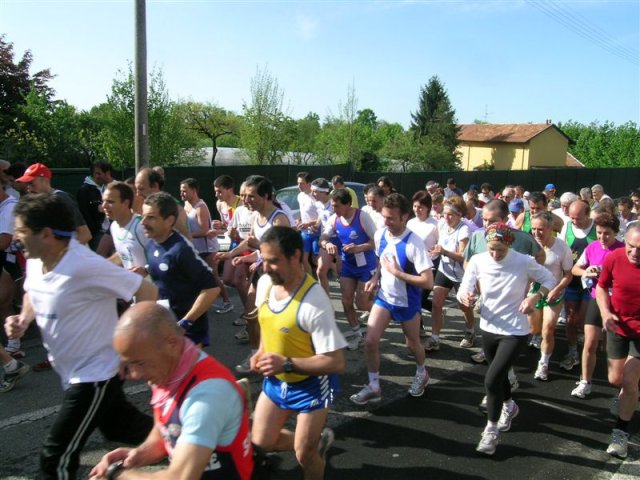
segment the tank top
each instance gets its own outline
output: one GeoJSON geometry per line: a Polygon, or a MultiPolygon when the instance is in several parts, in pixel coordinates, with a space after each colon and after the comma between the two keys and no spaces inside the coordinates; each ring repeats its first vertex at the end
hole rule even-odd
{"type": "Polygon", "coordinates": [[[275,208],[264,224],[260,224],[259,214],[255,216],[255,219],[253,225],[253,234],[256,239],[260,241],[262,237],[273,225],[273,221],[277,215],[282,214],[286,215],[284,211],[280,209],[275,208]]]}
{"type": "MultiPolygon", "coordinates": [[[[196,250],[200,253],[216,252],[219,248],[217,243],[217,239],[206,237],[193,237],[192,242],[196,250]]],[[[210,218],[208,207],[204,201],[201,199],[195,203],[187,214],[187,221],[190,233],[200,230],[200,226],[197,217],[197,209],[201,207],[205,209],[210,218]]]]}
{"type": "MultiPolygon", "coordinates": [[[[343,223],[342,217],[335,216],[335,230],[342,245],[346,245],[350,244],[361,245],[370,241],[370,237],[366,232],[363,227],[360,220],[360,209],[355,209],[354,216],[348,224],[343,223]]],[[[356,254],[346,252],[342,249],[341,254],[342,260],[348,262],[350,265],[358,267],[366,267],[372,270],[375,268],[377,260],[374,250],[370,250],[356,254]]]]}
{"type": "Polygon", "coordinates": [[[200,478],[204,480],[211,479],[225,479],[250,480],[253,469],[253,463],[252,446],[250,440],[248,415],[245,395],[232,374],[216,360],[208,356],[198,361],[193,369],[185,378],[172,399],[165,404],[164,412],[160,407],[154,408],[154,418],[160,427],[166,450],[170,456],[180,435],[182,423],[180,416],[180,409],[190,390],[203,381],[211,379],[223,379],[233,384],[245,403],[244,413],[239,430],[231,444],[223,447],[218,445],[213,452],[208,465],[200,478]]]}
{"type": "MultiPolygon", "coordinates": [[[[597,239],[595,224],[592,224],[591,228],[587,235],[583,238],[577,238],[573,230],[573,223],[568,221],[565,240],[572,252],[572,259],[574,264],[582,254],[588,245],[597,239]]],[[[583,290],[580,276],[574,276],[568,287],[575,290],[583,290]]]]}
{"type": "MultiPolygon", "coordinates": [[[[258,316],[261,329],[262,340],[265,352],[278,353],[286,357],[308,358],[315,354],[310,333],[300,329],[297,319],[298,310],[307,293],[317,282],[306,273],[304,279],[284,308],[279,311],[274,311],[268,306],[268,301],[264,301],[259,307],[258,316]]],[[[310,376],[296,373],[283,373],[275,376],[280,380],[289,383],[295,383],[306,379],[310,376]]],[[[264,298],[269,299],[271,287],[264,298]]]]}

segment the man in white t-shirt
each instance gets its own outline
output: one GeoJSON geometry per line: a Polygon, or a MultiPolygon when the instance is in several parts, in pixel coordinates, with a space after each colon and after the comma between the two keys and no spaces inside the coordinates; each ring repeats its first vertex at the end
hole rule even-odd
{"type": "Polygon", "coordinates": [[[310,261],[310,257],[318,257],[319,249],[318,243],[320,234],[316,227],[318,218],[318,214],[316,202],[311,193],[311,186],[312,178],[309,172],[299,172],[297,175],[297,184],[300,191],[297,196],[299,206],[300,218],[296,226],[301,233],[304,245],[303,260],[303,264],[307,273],[311,273],[312,269],[310,261]]]}
{"type": "Polygon", "coordinates": [[[116,298],[130,299],[135,295],[138,300],[156,300],[157,288],[140,276],[117,266],[84,247],[72,238],[75,228],[71,209],[59,195],[39,194],[23,197],[16,207],[15,237],[23,245],[27,263],[24,300],[21,313],[7,318],[4,326],[10,338],[20,338],[34,319],[38,322],[50,362],[60,377],[64,391],[61,407],[45,440],[40,461],[40,477],[46,479],[75,478],[80,452],[89,436],[97,426],[108,440],[137,444],[146,438],[154,421],[137,410],[126,400],[122,388],[122,381],[118,375],[120,363],[111,341],[117,321],[116,298]]]}
{"type": "Polygon", "coordinates": [[[145,266],[147,262],[145,251],[148,241],[141,223],[142,216],[134,213],[131,208],[133,203],[134,193],[130,186],[122,182],[112,182],[107,185],[103,194],[103,207],[106,217],[111,221],[110,230],[114,244],[115,252],[109,260],[139,274],[146,275],[145,266]]]}
{"type": "Polygon", "coordinates": [[[256,302],[262,334],[259,350],[250,358],[251,369],[264,375],[263,388],[255,407],[251,437],[254,444],[266,451],[294,451],[303,470],[305,480],[319,480],[324,478],[325,454],[333,440],[333,432],[325,426],[337,381],[337,374],[344,370],[344,349],[346,342],[336,325],[335,314],[328,296],[312,276],[305,272],[301,262],[303,247],[300,235],[289,226],[273,226],[262,236],[260,248],[264,272],[257,285],[256,302]],[[298,413],[295,432],[286,431],[285,425],[293,413],[298,413]]]}
{"type": "Polygon", "coordinates": [[[424,364],[425,360],[425,352],[419,338],[422,289],[431,289],[433,285],[432,263],[421,239],[406,227],[410,209],[409,201],[401,194],[393,193],[384,198],[382,212],[386,228],[377,231],[374,238],[376,254],[379,258],[378,267],[374,276],[366,284],[365,291],[374,292],[379,284],[377,295],[369,316],[367,334],[365,344],[369,383],[358,393],[350,397],[351,401],[358,405],[381,401],[381,392],[379,379],[380,361],[379,345],[381,337],[391,321],[401,324],[409,347],[416,359],[416,373],[408,394],[417,397],[422,396],[429,380],[429,376],[424,364]]]}

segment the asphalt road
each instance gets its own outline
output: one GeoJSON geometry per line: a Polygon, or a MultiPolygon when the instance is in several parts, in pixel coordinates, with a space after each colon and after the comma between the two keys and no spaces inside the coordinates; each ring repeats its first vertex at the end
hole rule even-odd
{"type": "MultiPolygon", "coordinates": [[[[559,341],[552,361],[550,382],[533,381],[533,372],[539,353],[528,349],[519,357],[516,369],[521,384],[513,396],[520,407],[520,414],[514,421],[511,431],[503,434],[496,454],[489,458],[476,454],[475,448],[486,419],[477,407],[483,395],[483,376],[487,366],[474,364],[468,357],[478,349],[466,350],[458,347],[462,334],[462,320],[458,310],[451,306],[447,311],[445,336],[441,350],[428,355],[427,362],[431,380],[424,397],[416,399],[408,396],[407,390],[415,370],[414,363],[408,358],[400,328],[391,327],[383,340],[381,378],[383,401],[373,409],[353,405],[347,398],[367,381],[363,351],[346,352],[347,370],[341,380],[342,390],[329,416],[329,425],[335,429],[336,441],[328,456],[326,479],[412,479],[421,477],[467,479],[521,478],[534,479],[613,479],[640,478],[640,437],[637,417],[634,422],[629,457],[624,461],[609,457],[605,451],[613,421],[608,411],[613,390],[606,382],[604,354],[600,355],[592,395],[584,401],[569,395],[579,375],[578,366],[571,373],[559,369],[558,362],[565,352],[562,329],[558,330],[559,341]]],[[[60,402],[61,388],[56,373],[50,371],[28,374],[11,392],[0,395],[0,479],[36,479],[40,446],[60,402]]],[[[231,324],[238,312],[210,316],[213,345],[207,350],[228,366],[238,364],[248,353],[248,347],[235,344],[233,334],[239,329],[231,324]]],[[[97,432],[92,435],[83,453],[79,478],[86,478],[88,471],[106,451],[115,447],[97,432]]],[[[274,479],[296,479],[302,476],[291,453],[273,455],[274,479]]],[[[35,330],[25,342],[28,363],[35,364],[46,357],[35,330]]],[[[132,402],[149,412],[147,385],[129,383],[126,388],[132,402]]],[[[347,331],[337,286],[332,282],[332,296],[339,324],[347,331]]],[[[254,374],[250,378],[255,399],[260,389],[260,378],[254,374]]],[[[240,308],[238,298],[234,297],[236,308],[240,308]]]]}

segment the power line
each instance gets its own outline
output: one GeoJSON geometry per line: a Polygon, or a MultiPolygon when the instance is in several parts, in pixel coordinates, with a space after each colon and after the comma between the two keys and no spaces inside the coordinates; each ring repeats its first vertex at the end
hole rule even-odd
{"type": "Polygon", "coordinates": [[[579,17],[575,14],[566,10],[556,2],[549,0],[525,0],[528,4],[537,9],[547,16],[603,49],[616,56],[633,64],[640,65],[640,60],[637,52],[623,46],[616,39],[606,32],[598,27],[593,25],[585,19],[579,17]]]}

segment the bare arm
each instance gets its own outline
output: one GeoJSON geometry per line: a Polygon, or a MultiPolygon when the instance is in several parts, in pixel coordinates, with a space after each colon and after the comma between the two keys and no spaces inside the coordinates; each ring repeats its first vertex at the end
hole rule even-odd
{"type": "Polygon", "coordinates": [[[86,245],[93,238],[91,233],[87,226],[85,225],[81,225],[76,228],[76,231],[77,241],[82,244],[86,245]]]}
{"type": "MultiPolygon", "coordinates": [[[[341,373],[344,369],[345,363],[343,349],[335,351],[303,358],[297,357],[290,359],[293,365],[293,372],[305,375],[323,375],[337,373],[341,373]]],[[[260,355],[257,360],[256,367],[264,376],[270,376],[282,373],[284,372],[284,364],[287,359],[283,355],[267,352],[260,355]]]]}
{"type": "Polygon", "coordinates": [[[195,321],[205,314],[220,292],[220,287],[211,288],[202,290],[196,298],[190,310],[185,314],[184,319],[192,321],[195,321]]]}
{"type": "Polygon", "coordinates": [[[156,301],[158,297],[158,290],[156,286],[150,282],[143,279],[140,286],[135,294],[136,299],[138,302],[145,301],[156,301]]]}
{"type": "Polygon", "coordinates": [[[176,230],[188,239],[192,239],[191,234],[189,231],[186,213],[183,208],[179,205],[179,213],[175,223],[174,228],[176,230]]]}

